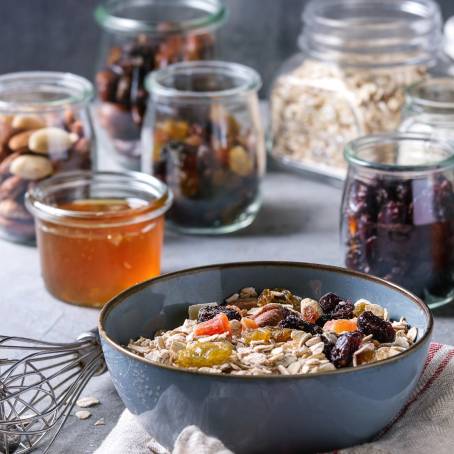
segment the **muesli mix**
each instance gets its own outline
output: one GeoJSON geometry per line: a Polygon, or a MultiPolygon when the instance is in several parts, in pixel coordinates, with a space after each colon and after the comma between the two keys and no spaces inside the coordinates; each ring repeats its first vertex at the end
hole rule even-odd
{"type": "Polygon", "coordinates": [[[208,373],[238,375],[289,375],[313,373],[376,362],[396,355],[408,349],[415,342],[417,335],[416,327],[411,328],[403,317],[396,321],[391,321],[385,308],[362,298],[354,303],[333,293],[327,293],[318,300],[296,296],[286,289],[265,289],[259,294],[250,286],[229,297],[222,303],[197,304],[189,307],[189,317],[181,326],[169,331],[157,332],[154,339],[142,338],[129,342],[128,349],[152,362],[208,373]]]}

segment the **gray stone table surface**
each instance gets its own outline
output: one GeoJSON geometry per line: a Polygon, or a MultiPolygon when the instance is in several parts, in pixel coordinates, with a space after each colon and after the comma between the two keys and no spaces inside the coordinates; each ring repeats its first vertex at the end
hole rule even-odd
{"type": "MultiPolygon", "coordinates": [[[[220,262],[270,259],[277,260],[311,261],[332,264],[341,264],[341,252],[338,239],[338,220],[341,191],[296,175],[277,172],[268,173],[264,183],[264,205],[255,223],[243,231],[223,237],[189,237],[166,233],[163,262],[163,273],[194,266],[220,262]]],[[[38,253],[37,249],[1,241],[0,249],[0,334],[19,335],[49,340],[69,341],[82,332],[95,326],[98,314],[97,310],[79,307],[59,302],[48,294],[41,279],[38,253]]],[[[92,453],[115,423],[123,407],[107,374],[92,380],[85,394],[98,396],[102,404],[94,408],[92,417],[82,422],[71,416],[61,436],[50,453],[92,453]],[[101,417],[105,418],[106,426],[94,426],[94,422],[101,417]]],[[[436,311],[435,341],[454,344],[454,307],[436,311]]]]}

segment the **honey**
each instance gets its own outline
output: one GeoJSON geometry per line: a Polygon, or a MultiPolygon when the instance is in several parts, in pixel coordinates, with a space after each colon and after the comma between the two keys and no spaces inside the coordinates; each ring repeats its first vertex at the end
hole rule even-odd
{"type": "Polygon", "coordinates": [[[150,197],[148,201],[140,197],[113,198],[101,197],[72,199],[64,192],[62,197],[51,197],[52,202],[43,209],[49,213],[41,213],[35,201],[33,210],[36,217],[36,230],[43,278],[48,291],[61,300],[80,305],[99,307],[121,291],[135,284],[159,275],[164,229],[164,212],[169,204],[168,198],[150,197]]]}

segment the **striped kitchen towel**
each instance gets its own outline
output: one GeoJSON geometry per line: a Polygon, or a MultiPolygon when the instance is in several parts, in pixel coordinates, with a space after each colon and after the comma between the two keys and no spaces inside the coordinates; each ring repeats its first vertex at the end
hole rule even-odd
{"type": "MultiPolygon", "coordinates": [[[[392,423],[372,442],[362,445],[337,451],[336,454],[398,454],[402,453],[421,454],[454,454],[454,360],[454,347],[433,343],[430,348],[423,372],[413,395],[392,423]]],[[[150,437],[139,425],[132,414],[125,410],[116,426],[94,454],[169,454],[169,452],[150,437]]],[[[177,439],[172,454],[233,454],[217,440],[207,436],[194,426],[189,426],[184,429],[177,439]]]]}

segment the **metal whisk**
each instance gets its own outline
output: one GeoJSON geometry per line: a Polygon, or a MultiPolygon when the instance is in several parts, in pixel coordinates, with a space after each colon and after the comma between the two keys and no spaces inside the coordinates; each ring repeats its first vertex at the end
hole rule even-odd
{"type": "Polygon", "coordinates": [[[97,331],[83,333],[74,343],[52,343],[19,337],[0,336],[0,452],[7,454],[20,454],[29,452],[42,443],[44,454],[49,449],[68,417],[74,405],[90,378],[104,372],[106,368],[97,331]]]}

